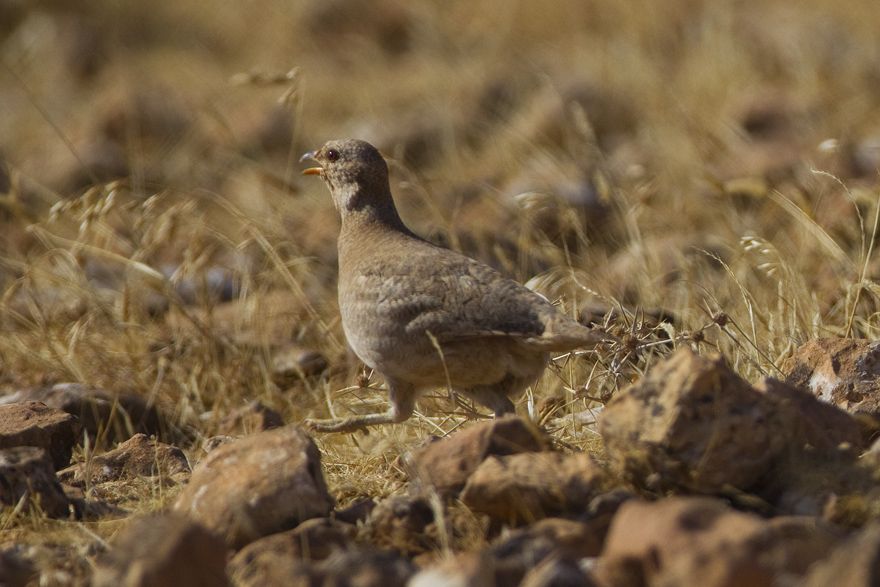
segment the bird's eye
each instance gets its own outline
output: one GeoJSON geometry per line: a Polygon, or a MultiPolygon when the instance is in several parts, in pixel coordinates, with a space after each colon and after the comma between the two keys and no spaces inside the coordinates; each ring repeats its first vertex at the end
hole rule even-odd
{"type": "Polygon", "coordinates": [[[329,161],[334,162],[338,160],[339,158],[339,153],[336,149],[331,149],[326,152],[326,157],[329,161]]]}

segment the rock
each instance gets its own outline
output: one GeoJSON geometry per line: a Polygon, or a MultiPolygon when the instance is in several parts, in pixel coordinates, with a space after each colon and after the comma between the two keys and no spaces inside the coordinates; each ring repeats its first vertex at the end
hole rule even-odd
{"type": "Polygon", "coordinates": [[[777,402],[778,408],[791,414],[788,419],[795,427],[786,431],[786,435],[791,438],[790,447],[797,453],[793,457],[798,459],[805,448],[825,457],[834,458],[842,456],[848,451],[855,457],[857,453],[855,449],[862,448],[862,436],[858,421],[848,413],[819,399],[803,390],[772,378],[766,378],[755,386],[756,390],[777,402]]]}
{"type": "Polygon", "coordinates": [[[174,509],[190,516],[226,540],[231,547],[239,548],[263,536],[295,527],[306,519],[327,516],[333,507],[333,500],[328,493],[321,470],[320,455],[312,439],[297,426],[287,426],[251,435],[219,446],[207,455],[196,467],[189,483],[177,498],[174,509]]]}
{"type": "Polygon", "coordinates": [[[674,497],[651,503],[633,500],[623,505],[614,520],[596,570],[597,578],[606,584],[620,584],[620,575],[641,576],[649,585],[699,585],[707,587],[744,585],[768,587],[801,577],[815,560],[822,558],[830,551],[838,537],[836,532],[816,519],[803,517],[780,517],[769,520],[732,510],[719,500],[699,497],[674,497]]]}
{"type": "Polygon", "coordinates": [[[483,461],[469,478],[461,495],[461,500],[474,511],[487,514],[495,520],[508,523],[513,525],[563,513],[579,513],[585,510],[604,482],[604,476],[598,464],[586,453],[567,454],[544,452],[540,453],[524,453],[499,457],[492,456],[483,461]]]}
{"type": "Polygon", "coordinates": [[[558,518],[546,518],[526,527],[512,531],[493,542],[487,550],[493,561],[496,583],[500,585],[519,584],[529,571],[549,559],[577,560],[586,557],[596,557],[601,550],[604,533],[596,532],[590,524],[577,521],[558,518]]]}
{"type": "Polygon", "coordinates": [[[324,560],[335,552],[351,547],[357,529],[353,526],[333,521],[326,518],[320,518],[305,521],[292,530],[267,536],[251,543],[236,554],[228,565],[228,572],[235,585],[250,586],[281,585],[286,583],[286,578],[297,573],[307,562],[324,560]]]}
{"type": "Polygon", "coordinates": [[[547,435],[528,421],[513,415],[473,425],[452,435],[429,444],[408,455],[406,460],[411,480],[411,489],[416,492],[431,487],[442,496],[453,496],[462,490],[468,478],[489,455],[499,456],[547,450],[550,445],[547,435]]]}
{"type": "Polygon", "coordinates": [[[129,523],[116,538],[109,552],[98,559],[93,580],[94,587],[147,587],[160,586],[215,587],[229,584],[225,573],[226,559],[226,544],[202,526],[180,515],[166,514],[143,517],[129,523]]]}
{"type": "Polygon", "coordinates": [[[844,542],[834,550],[830,556],[816,563],[811,569],[802,584],[806,587],[825,587],[831,585],[845,585],[849,587],[868,587],[877,585],[880,566],[880,523],[874,522],[844,542]]]}
{"type": "Polygon", "coordinates": [[[286,387],[299,380],[319,375],[328,368],[329,364],[325,356],[318,351],[288,344],[273,350],[271,358],[272,381],[281,387],[286,387]]]}
{"type": "Polygon", "coordinates": [[[554,557],[549,557],[528,571],[520,584],[520,587],[593,587],[598,584],[578,566],[576,560],[554,557]]]}
{"type": "Polygon", "coordinates": [[[353,587],[404,587],[409,579],[414,574],[415,569],[410,561],[392,552],[367,549],[338,551],[323,561],[312,566],[314,582],[307,585],[349,585],[353,587]]]}
{"type": "Polygon", "coordinates": [[[76,418],[65,412],[35,401],[0,405],[0,449],[24,446],[32,446],[44,449],[50,457],[55,468],[59,469],[69,464],[73,447],[78,442],[80,426],[76,418]]]}
{"type": "Polygon", "coordinates": [[[442,559],[437,563],[422,570],[413,576],[407,585],[409,587],[480,587],[496,585],[512,585],[517,583],[497,583],[495,575],[495,565],[491,557],[484,553],[478,552],[461,552],[452,557],[442,559]]]}
{"type": "Polygon", "coordinates": [[[232,436],[239,436],[279,427],[284,425],[281,415],[276,411],[255,400],[229,413],[220,423],[217,435],[232,436]]]}
{"type": "Polygon", "coordinates": [[[82,427],[92,436],[107,434],[110,441],[123,442],[136,433],[141,432],[149,435],[158,434],[169,427],[163,425],[161,417],[156,407],[142,396],[131,393],[113,393],[77,383],[60,383],[54,385],[27,389],[3,398],[0,403],[9,403],[21,401],[40,401],[51,407],[60,409],[79,418],[82,427]]]}
{"type": "Polygon", "coordinates": [[[600,421],[600,430],[612,466],[638,482],[653,486],[675,485],[701,492],[714,492],[731,485],[746,491],[760,481],[786,447],[785,431],[788,426],[773,401],[755,390],[727,367],[718,355],[708,358],[698,356],[686,348],[682,348],[669,358],[654,366],[642,379],[616,395],[606,407],[600,421]]]}
{"type": "Polygon", "coordinates": [[[402,553],[413,555],[437,548],[436,532],[433,527],[429,527],[435,520],[434,513],[427,499],[423,497],[392,496],[377,503],[372,510],[365,526],[369,536],[369,542],[377,547],[392,549],[402,553]]]}
{"type": "Polygon", "coordinates": [[[139,476],[159,476],[181,480],[187,479],[191,470],[187,459],[181,449],[149,438],[143,434],[136,434],[129,440],[120,444],[114,449],[91,459],[87,462],[79,463],[59,472],[58,476],[61,481],[76,486],[83,486],[139,476]]]}
{"type": "Polygon", "coordinates": [[[32,585],[37,578],[38,573],[31,561],[21,555],[17,547],[0,550],[0,585],[7,587],[25,587],[28,585],[32,585]]]}
{"type": "Polygon", "coordinates": [[[38,505],[41,510],[51,517],[66,517],[69,511],[69,502],[56,477],[51,458],[44,449],[31,446],[19,446],[19,447],[0,449],[0,504],[11,507],[17,506],[22,499],[38,505]]]}
{"type": "Polygon", "coordinates": [[[820,399],[854,414],[862,413],[880,418],[880,342],[864,339],[820,338],[811,340],[802,345],[782,365],[786,383],[808,390],[820,399]]]}

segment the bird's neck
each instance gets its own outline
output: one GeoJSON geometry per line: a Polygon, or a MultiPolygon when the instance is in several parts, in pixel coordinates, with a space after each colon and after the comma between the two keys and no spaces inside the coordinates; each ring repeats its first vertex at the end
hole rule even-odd
{"type": "Polygon", "coordinates": [[[364,230],[391,230],[411,234],[401,219],[396,209],[390,190],[387,186],[379,192],[376,188],[366,189],[355,183],[336,194],[336,200],[342,220],[342,233],[358,232],[364,230]]]}

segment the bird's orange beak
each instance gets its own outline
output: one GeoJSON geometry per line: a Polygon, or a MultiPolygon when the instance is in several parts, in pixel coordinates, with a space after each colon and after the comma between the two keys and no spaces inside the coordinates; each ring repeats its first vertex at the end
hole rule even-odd
{"type": "MultiPolygon", "coordinates": [[[[308,168],[302,171],[302,175],[322,175],[324,171],[322,167],[318,166],[308,168]]],[[[302,162],[307,159],[314,160],[316,152],[314,151],[308,151],[302,155],[299,161],[302,162]]]]}

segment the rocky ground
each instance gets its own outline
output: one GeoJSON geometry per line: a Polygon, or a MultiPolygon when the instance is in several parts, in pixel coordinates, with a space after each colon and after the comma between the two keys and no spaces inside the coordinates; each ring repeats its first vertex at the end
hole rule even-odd
{"type": "Polygon", "coordinates": [[[880,190],[879,12],[870,0],[765,2],[759,7],[695,0],[662,3],[455,1],[257,1],[206,6],[194,0],[137,3],[0,1],[0,572],[0,585],[669,585],[874,585],[880,550],[880,363],[877,359],[880,190]],[[299,176],[298,155],[332,137],[367,138],[387,154],[400,214],[419,234],[496,266],[539,291],[586,324],[599,324],[620,338],[620,344],[558,356],[539,383],[517,402],[517,416],[496,420],[443,389],[424,397],[410,421],[362,433],[312,437],[297,424],[306,419],[385,410],[383,384],[347,351],[335,299],[337,218],[324,185],[299,176]]]}

